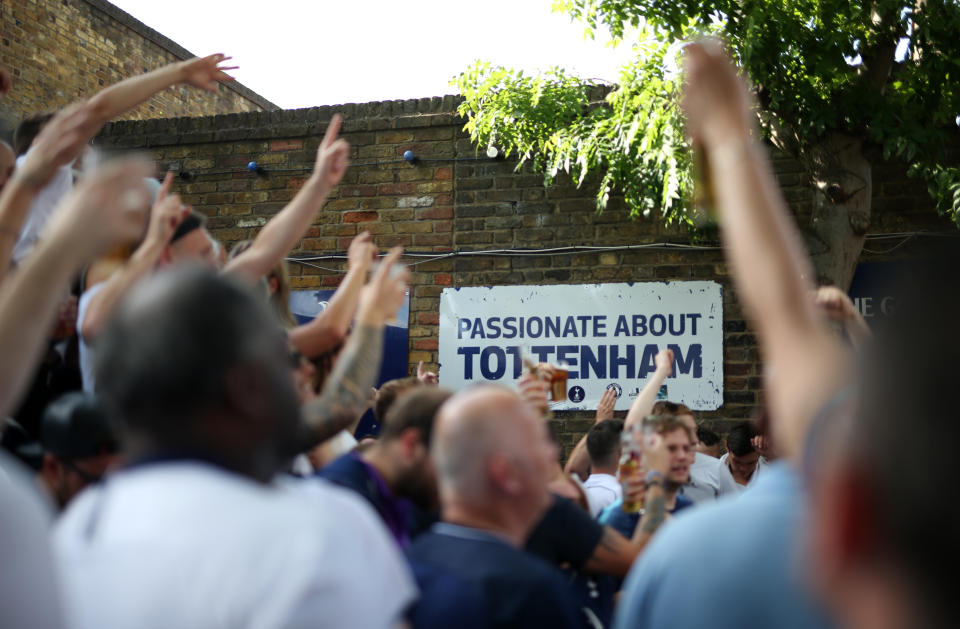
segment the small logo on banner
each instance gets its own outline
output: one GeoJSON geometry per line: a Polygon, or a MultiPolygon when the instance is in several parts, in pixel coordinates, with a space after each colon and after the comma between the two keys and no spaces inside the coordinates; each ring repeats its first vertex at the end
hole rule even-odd
{"type": "Polygon", "coordinates": [[[620,385],[616,383],[612,383],[607,385],[606,390],[614,390],[615,394],[618,399],[622,396],[622,389],[620,385]]]}
{"type": "Polygon", "coordinates": [[[585,397],[585,392],[583,388],[579,386],[575,386],[570,388],[568,395],[569,399],[574,403],[578,403],[583,401],[585,397]]]}

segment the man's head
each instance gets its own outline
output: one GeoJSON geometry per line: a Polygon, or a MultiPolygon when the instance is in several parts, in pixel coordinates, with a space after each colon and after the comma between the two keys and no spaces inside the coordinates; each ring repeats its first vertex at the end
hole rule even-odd
{"type": "Polygon", "coordinates": [[[954,627],[960,609],[955,586],[947,571],[960,561],[956,532],[960,526],[960,505],[950,490],[957,468],[950,450],[960,437],[955,394],[960,351],[957,323],[960,319],[960,261],[953,251],[946,260],[928,265],[909,265],[907,276],[880,293],[896,297],[896,310],[891,317],[874,321],[874,341],[858,358],[857,386],[851,391],[836,396],[812,431],[806,463],[807,482],[812,494],[813,565],[821,590],[847,626],[884,629],[888,627],[954,627]]]}
{"type": "Polygon", "coordinates": [[[0,141],[0,192],[12,176],[15,166],[15,155],[11,146],[4,141],[0,141]]]}
{"type": "Polygon", "coordinates": [[[406,392],[398,398],[388,414],[375,447],[377,452],[388,458],[393,471],[391,488],[398,494],[406,497],[425,510],[434,510],[439,502],[436,476],[430,456],[430,445],[436,416],[439,409],[451,396],[451,392],[434,387],[417,387],[406,392]]]}
{"type": "Polygon", "coordinates": [[[676,403],[665,400],[659,400],[654,405],[650,415],[657,416],[674,416],[684,424],[688,429],[692,437],[694,449],[698,445],[697,432],[697,424],[692,410],[687,406],[681,403],[676,403]]]}
{"type": "Polygon", "coordinates": [[[119,458],[117,444],[113,429],[104,410],[94,396],[80,392],[67,393],[47,406],[43,416],[41,428],[41,442],[44,452],[40,477],[54,499],[62,509],[72,498],[89,484],[97,482],[119,458]]]}
{"type": "Polygon", "coordinates": [[[420,386],[419,380],[413,376],[391,380],[383,383],[377,391],[375,403],[372,410],[375,417],[378,422],[382,423],[386,422],[390,411],[393,406],[400,397],[409,391],[420,386]]]}
{"type": "Polygon", "coordinates": [[[55,115],[54,113],[44,113],[28,117],[21,121],[21,122],[14,131],[13,138],[13,149],[17,157],[26,153],[32,144],[34,140],[55,115]]]}
{"type": "Polygon", "coordinates": [[[615,474],[620,457],[620,441],[623,428],[623,420],[604,420],[594,425],[587,434],[587,440],[586,444],[593,472],[615,474]]]}
{"type": "Polygon", "coordinates": [[[728,454],[728,458],[731,469],[738,477],[749,479],[756,469],[760,456],[750,441],[759,434],[753,424],[748,421],[742,421],[734,425],[730,430],[726,438],[726,447],[728,454]]]}
{"type": "Polygon", "coordinates": [[[690,466],[694,459],[694,435],[687,422],[680,417],[671,415],[656,415],[644,419],[643,430],[645,434],[656,433],[662,438],[667,455],[666,469],[660,471],[664,473],[667,489],[675,490],[689,481],[690,473],[690,466]]]}
{"type": "Polygon", "coordinates": [[[431,454],[436,468],[442,504],[447,509],[484,514],[485,518],[508,523],[512,533],[526,535],[550,503],[547,485],[554,472],[557,450],[549,436],[545,422],[514,392],[494,386],[478,386],[454,395],[441,407],[434,432],[431,454]]]}
{"type": "Polygon", "coordinates": [[[100,396],[121,422],[121,434],[133,457],[163,455],[194,456],[255,478],[266,480],[296,451],[296,435],[299,424],[299,406],[290,375],[290,358],[285,336],[276,326],[265,304],[259,303],[245,288],[204,268],[190,265],[159,272],[132,290],[99,339],[95,361],[100,396]]]}
{"type": "Polygon", "coordinates": [[[204,215],[192,209],[176,229],[162,257],[163,264],[169,265],[187,262],[198,262],[213,268],[219,268],[219,260],[215,251],[213,239],[205,227],[206,219],[204,215]]]}
{"type": "Polygon", "coordinates": [[[715,458],[719,458],[722,453],[722,445],[720,436],[712,430],[703,426],[698,426],[696,432],[698,443],[696,450],[702,453],[715,458]]]}

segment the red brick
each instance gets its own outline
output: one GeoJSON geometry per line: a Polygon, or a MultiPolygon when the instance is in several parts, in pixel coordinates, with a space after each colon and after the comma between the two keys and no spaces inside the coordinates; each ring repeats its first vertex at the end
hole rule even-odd
{"type": "Polygon", "coordinates": [[[434,175],[434,179],[441,180],[445,180],[452,179],[452,167],[444,167],[442,168],[436,168],[434,175]]]}
{"type": "Polygon", "coordinates": [[[417,323],[422,324],[428,324],[439,325],[439,313],[421,312],[417,314],[417,323]]]}
{"type": "Polygon", "coordinates": [[[379,194],[384,195],[412,194],[415,188],[414,184],[410,183],[397,183],[395,184],[384,184],[379,186],[379,194]]]}
{"type": "Polygon", "coordinates": [[[378,220],[378,213],[374,211],[348,211],[343,214],[343,221],[346,223],[355,223],[375,221],[378,220]]]}
{"type": "Polygon", "coordinates": [[[302,138],[297,140],[282,140],[272,141],[270,144],[270,151],[280,151],[297,150],[303,148],[303,142],[302,138]]]}
{"type": "Polygon", "coordinates": [[[448,286],[452,285],[452,275],[448,273],[439,273],[433,275],[433,280],[435,284],[440,285],[448,286]]]}
{"type": "Polygon", "coordinates": [[[422,208],[416,212],[416,217],[419,219],[449,219],[453,218],[453,208],[449,207],[440,208],[434,207],[429,208],[422,208]]]}
{"type": "Polygon", "coordinates": [[[424,339],[422,340],[418,340],[413,342],[413,348],[417,350],[438,350],[438,341],[435,339],[424,339]]]}

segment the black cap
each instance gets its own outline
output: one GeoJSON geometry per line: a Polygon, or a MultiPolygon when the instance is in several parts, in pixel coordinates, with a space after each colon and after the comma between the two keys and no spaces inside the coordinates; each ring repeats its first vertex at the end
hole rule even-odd
{"type": "Polygon", "coordinates": [[[117,452],[117,445],[113,430],[107,415],[93,395],[81,392],[72,392],[64,395],[48,405],[44,413],[41,429],[41,443],[45,451],[63,459],[80,459],[117,452]]]}

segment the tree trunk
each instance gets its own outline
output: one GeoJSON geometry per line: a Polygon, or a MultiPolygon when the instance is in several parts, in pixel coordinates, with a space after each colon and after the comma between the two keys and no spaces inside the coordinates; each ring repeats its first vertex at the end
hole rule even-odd
{"type": "Polygon", "coordinates": [[[863,139],[835,133],[829,135],[804,155],[804,161],[813,179],[814,189],[813,205],[810,224],[803,230],[820,284],[831,284],[847,290],[852,279],[870,223],[872,192],[871,162],[863,155],[863,139]]]}

